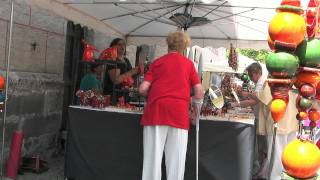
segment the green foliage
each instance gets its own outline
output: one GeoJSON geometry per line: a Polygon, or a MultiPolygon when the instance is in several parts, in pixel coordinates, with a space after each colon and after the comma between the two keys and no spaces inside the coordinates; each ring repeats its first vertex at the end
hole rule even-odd
{"type": "MultiPolygon", "coordinates": [[[[269,52],[269,51],[264,49],[256,50],[249,48],[242,49],[238,48],[236,49],[237,53],[239,53],[250,58],[251,59],[264,63],[265,63],[265,60],[269,52]]],[[[229,55],[229,49],[227,49],[227,58],[229,55]]]]}

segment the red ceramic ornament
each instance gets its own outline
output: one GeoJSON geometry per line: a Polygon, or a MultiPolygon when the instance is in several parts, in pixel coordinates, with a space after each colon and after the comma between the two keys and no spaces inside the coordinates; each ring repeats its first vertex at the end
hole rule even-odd
{"type": "Polygon", "coordinates": [[[307,98],[312,97],[316,94],[316,89],[314,88],[315,87],[309,84],[305,84],[301,86],[299,90],[299,91],[302,96],[307,98]]]}
{"type": "Polygon", "coordinates": [[[317,85],[316,90],[316,99],[320,100],[320,81],[317,85]]]}
{"type": "Polygon", "coordinates": [[[298,73],[296,77],[296,80],[294,84],[297,88],[299,88],[303,85],[305,84],[309,84],[315,86],[317,85],[320,80],[320,76],[319,73],[312,72],[306,71],[302,71],[298,73]]]}
{"type": "Polygon", "coordinates": [[[307,33],[308,37],[311,38],[315,36],[317,28],[316,26],[317,24],[317,20],[318,8],[319,4],[318,1],[314,0],[310,0],[306,11],[306,15],[307,33]]]}

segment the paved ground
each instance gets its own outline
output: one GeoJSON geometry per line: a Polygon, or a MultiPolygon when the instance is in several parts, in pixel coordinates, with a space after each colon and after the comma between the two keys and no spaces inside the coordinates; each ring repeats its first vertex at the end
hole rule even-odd
{"type": "MultiPolygon", "coordinates": [[[[15,180],[65,180],[64,177],[64,156],[60,155],[57,157],[53,157],[48,160],[50,169],[47,171],[40,174],[28,173],[22,174],[24,175],[19,175],[17,179],[15,180]]],[[[291,179],[287,177],[286,180],[293,180],[291,179]]],[[[319,175],[320,173],[320,169],[318,173],[319,175]]],[[[316,180],[320,180],[320,176],[319,178],[316,180]]],[[[9,180],[7,179],[2,179],[5,180],[9,180]]]]}
{"type": "Polygon", "coordinates": [[[50,169],[47,171],[40,174],[30,173],[28,172],[18,176],[17,180],[64,180],[64,157],[62,156],[58,156],[60,157],[51,158],[53,159],[48,160],[49,166],[50,169]]]}

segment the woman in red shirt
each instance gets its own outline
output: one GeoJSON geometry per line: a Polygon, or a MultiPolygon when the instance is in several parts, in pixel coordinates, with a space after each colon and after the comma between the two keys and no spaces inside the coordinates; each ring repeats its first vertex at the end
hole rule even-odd
{"type": "Polygon", "coordinates": [[[190,37],[185,33],[181,31],[177,31],[169,34],[167,38],[168,50],[167,54],[155,60],[150,66],[149,70],[145,75],[143,83],[139,86],[139,92],[147,97],[147,103],[141,123],[144,127],[143,133],[144,159],[142,180],[161,180],[161,164],[163,151],[165,151],[167,174],[167,180],[183,180],[184,176],[185,162],[188,137],[188,131],[190,123],[189,110],[191,89],[193,88],[194,94],[193,98],[199,100],[203,98],[203,92],[199,78],[192,61],[182,55],[183,51],[190,45],[190,37]]]}

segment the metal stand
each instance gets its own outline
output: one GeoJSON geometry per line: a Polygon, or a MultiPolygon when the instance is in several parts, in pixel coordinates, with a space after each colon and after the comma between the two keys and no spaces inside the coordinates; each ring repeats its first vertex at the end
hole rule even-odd
{"type": "Polygon", "coordinates": [[[198,165],[199,159],[199,119],[197,119],[196,122],[196,180],[198,180],[199,169],[198,165]]]}
{"type": "Polygon", "coordinates": [[[6,68],[6,72],[5,91],[5,96],[3,113],[2,134],[2,142],[1,153],[1,157],[0,161],[1,169],[0,175],[1,179],[2,180],[4,176],[3,171],[4,153],[4,148],[5,142],[4,144],[5,139],[6,123],[7,102],[8,96],[9,79],[10,65],[11,55],[12,37],[13,22],[14,4],[14,0],[11,0],[11,12],[10,21],[9,38],[7,59],[6,68]]]}
{"type": "Polygon", "coordinates": [[[195,119],[196,123],[196,180],[198,180],[199,168],[198,169],[199,155],[199,127],[200,113],[202,104],[202,100],[197,100],[194,102],[196,109],[196,115],[195,119]]]}
{"type": "Polygon", "coordinates": [[[4,153],[5,138],[6,124],[6,118],[8,93],[9,81],[10,64],[11,56],[12,37],[13,22],[14,4],[14,0],[11,0],[11,12],[10,21],[9,38],[9,42],[8,47],[9,45],[8,51],[6,67],[6,72],[5,91],[5,96],[3,114],[2,133],[2,142],[1,153],[1,157],[0,161],[1,169],[0,175],[1,179],[2,180],[4,175],[3,172],[4,153]]]}
{"type": "Polygon", "coordinates": [[[272,165],[274,162],[274,149],[277,132],[277,130],[278,124],[276,123],[275,122],[272,136],[271,150],[270,161],[269,165],[268,169],[269,168],[268,176],[269,178],[267,179],[271,179],[272,165]]]}

